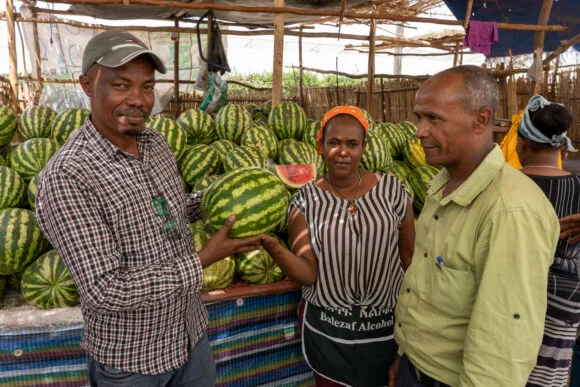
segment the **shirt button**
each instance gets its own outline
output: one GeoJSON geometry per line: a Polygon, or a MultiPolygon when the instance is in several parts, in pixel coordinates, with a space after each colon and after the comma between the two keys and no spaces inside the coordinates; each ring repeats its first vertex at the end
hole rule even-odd
{"type": "Polygon", "coordinates": [[[428,257],[428,253],[426,251],[424,254],[424,257],[428,257]]]}
{"type": "Polygon", "coordinates": [[[434,215],[434,219],[437,220],[439,219],[438,215],[434,215]]]}
{"type": "Polygon", "coordinates": [[[520,318],[520,314],[518,313],[517,313],[513,316],[515,320],[516,318],[516,320],[520,318]]]}
{"type": "Polygon", "coordinates": [[[407,293],[410,293],[411,292],[410,288],[407,288],[407,293]]]}
{"type": "Polygon", "coordinates": [[[400,323],[398,325],[400,329],[402,326],[402,324],[400,323]]]}

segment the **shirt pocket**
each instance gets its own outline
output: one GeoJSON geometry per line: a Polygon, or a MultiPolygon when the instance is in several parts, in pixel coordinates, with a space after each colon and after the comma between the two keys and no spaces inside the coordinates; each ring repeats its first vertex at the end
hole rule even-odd
{"type": "Polygon", "coordinates": [[[454,269],[443,265],[434,267],[433,304],[437,308],[445,315],[453,317],[470,317],[477,291],[475,271],[465,270],[454,269]]]}

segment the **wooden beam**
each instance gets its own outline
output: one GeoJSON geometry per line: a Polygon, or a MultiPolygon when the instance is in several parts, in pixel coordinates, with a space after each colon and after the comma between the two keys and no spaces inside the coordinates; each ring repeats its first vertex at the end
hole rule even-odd
{"type": "MultiPolygon", "coordinates": [[[[536,31],[534,37],[534,62],[543,60],[541,56],[543,52],[545,36],[545,31],[536,31]]],[[[543,0],[541,10],[538,19],[538,25],[547,25],[553,4],[553,0],[543,0]]],[[[541,89],[542,81],[533,80],[532,82],[531,93],[530,97],[536,94],[539,94],[541,89]]]]}
{"type": "Polygon", "coordinates": [[[458,62],[458,58],[460,49],[460,45],[457,41],[455,50],[453,54],[454,55],[453,62],[453,67],[456,67],[458,62]]]}
{"type": "Polygon", "coordinates": [[[15,26],[14,7],[13,0],[6,0],[6,15],[8,35],[9,72],[10,92],[10,106],[13,111],[17,113],[20,112],[18,100],[18,86],[17,63],[17,54],[15,30],[15,26]]]}
{"type": "Polygon", "coordinates": [[[372,114],[373,108],[373,91],[374,87],[375,59],[375,52],[376,48],[375,44],[376,26],[376,22],[375,18],[370,20],[369,42],[368,65],[368,69],[367,102],[366,106],[369,114],[372,114]]]}
{"type": "MultiPolygon", "coordinates": [[[[381,93],[381,94],[398,92],[419,90],[420,86],[410,86],[412,87],[407,87],[391,89],[385,89],[377,90],[373,91],[373,94],[377,94],[381,93]]],[[[355,90],[355,93],[363,93],[366,91],[355,90]]]]}
{"type": "MultiPolygon", "coordinates": [[[[361,79],[368,78],[368,75],[366,74],[355,75],[343,72],[340,72],[336,70],[322,70],[313,68],[305,67],[304,66],[304,70],[307,71],[323,74],[327,74],[343,76],[348,78],[355,79],[361,79]]],[[[376,78],[397,79],[402,78],[415,79],[419,79],[423,80],[428,79],[431,75],[404,75],[382,74],[374,74],[375,79],[376,78]]]]}
{"type": "MultiPolygon", "coordinates": [[[[176,1],[154,0],[131,0],[130,5],[143,5],[180,8],[225,11],[231,11],[249,13],[263,13],[290,14],[303,16],[324,17],[340,17],[340,10],[308,9],[285,7],[260,7],[219,4],[197,3],[183,3],[176,1]]],[[[385,12],[369,13],[347,10],[343,13],[345,18],[369,20],[371,19],[380,20],[384,19],[389,21],[412,22],[427,23],[445,25],[463,25],[463,20],[452,20],[403,15],[390,12],[385,12]]],[[[549,31],[567,31],[567,27],[558,25],[544,26],[520,24],[498,23],[498,28],[510,30],[549,31]]],[[[50,3],[103,5],[108,4],[124,4],[124,0],[54,0],[50,3]]]]}
{"type": "Polygon", "coordinates": [[[467,29],[469,24],[472,11],[473,1],[474,0],[469,0],[467,6],[466,10],[466,14],[463,23],[463,28],[466,29],[467,29]]]}
{"type": "MultiPolygon", "coordinates": [[[[302,39],[302,35],[300,35],[299,38],[298,42],[299,64],[299,104],[304,107],[303,79],[303,54],[302,39]]],[[[300,28],[300,32],[302,32],[302,25],[300,28]]]]}
{"type": "MultiPolygon", "coordinates": [[[[376,55],[383,54],[394,56],[404,56],[402,57],[411,56],[417,57],[434,56],[445,56],[454,55],[454,52],[432,53],[399,53],[387,51],[376,51],[375,53],[376,55]]],[[[366,54],[369,52],[367,51],[361,50],[347,49],[348,50],[366,54]]],[[[465,51],[461,53],[468,54],[477,54],[469,51],[465,51]]]]}
{"type": "Polygon", "coordinates": [[[543,65],[547,65],[548,64],[554,59],[558,57],[558,56],[566,51],[572,46],[580,42],[580,34],[575,35],[575,36],[568,40],[561,42],[561,45],[548,55],[546,57],[543,61],[543,65]]]}
{"type": "MultiPolygon", "coordinates": [[[[273,68],[272,99],[272,108],[281,102],[282,102],[282,89],[283,67],[284,41],[284,13],[276,13],[274,16],[274,39],[273,62],[273,68]]],[[[274,0],[274,6],[284,8],[284,0],[274,0]]]]}
{"type": "MultiPolygon", "coordinates": [[[[175,103],[179,103],[179,38],[180,40],[179,32],[174,32],[174,59],[173,57],[174,63],[173,69],[174,75],[174,81],[173,85],[174,89],[173,100],[175,103]]],[[[176,18],[174,22],[177,29],[179,26],[179,19],[176,18]]]]}

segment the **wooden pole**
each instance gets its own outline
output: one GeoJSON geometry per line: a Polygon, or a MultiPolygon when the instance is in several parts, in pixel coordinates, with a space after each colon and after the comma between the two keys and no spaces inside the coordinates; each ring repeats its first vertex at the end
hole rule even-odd
{"type": "MultiPolygon", "coordinates": [[[[298,43],[299,57],[299,104],[304,107],[303,79],[303,55],[302,38],[302,34],[300,34],[298,43]]],[[[300,28],[300,33],[302,33],[302,25],[300,28]]]]}
{"type": "MultiPolygon", "coordinates": [[[[154,0],[130,0],[130,5],[144,5],[193,9],[231,11],[250,13],[263,13],[290,14],[304,16],[329,17],[340,17],[340,10],[330,10],[310,8],[275,7],[261,7],[221,4],[209,4],[205,2],[195,3],[183,3],[176,1],[154,0]]],[[[346,10],[344,13],[344,17],[352,19],[360,19],[367,20],[371,19],[390,22],[394,21],[407,22],[414,22],[447,25],[454,25],[463,26],[463,20],[442,19],[402,15],[397,13],[387,12],[383,12],[369,13],[346,10]]],[[[544,26],[520,24],[498,23],[498,28],[507,30],[550,31],[567,31],[568,27],[557,25],[544,26]]],[[[124,4],[124,0],[52,0],[51,3],[104,5],[102,4],[124,4]]]]}
{"type": "Polygon", "coordinates": [[[456,45],[454,53],[453,63],[453,67],[456,67],[458,62],[459,52],[460,51],[459,42],[457,42],[456,45]]]}
{"type": "Polygon", "coordinates": [[[546,65],[561,54],[567,50],[572,46],[580,42],[580,34],[578,34],[566,41],[561,42],[561,44],[558,48],[548,55],[546,57],[543,61],[543,65],[546,65]]]}
{"type": "Polygon", "coordinates": [[[13,0],[6,0],[6,13],[8,36],[9,66],[10,97],[10,107],[14,112],[19,113],[18,88],[17,61],[17,53],[15,31],[15,24],[13,0]]]}
{"type": "MultiPolygon", "coordinates": [[[[175,106],[179,104],[179,50],[179,32],[175,32],[174,45],[174,69],[173,67],[174,75],[174,81],[173,85],[174,89],[174,93],[173,98],[175,106]]],[[[175,19],[174,23],[176,28],[180,27],[179,26],[179,19],[175,19]]]]}
{"type": "Polygon", "coordinates": [[[369,113],[372,115],[373,107],[373,94],[374,84],[375,62],[375,50],[376,20],[372,19],[370,22],[369,50],[368,59],[368,75],[367,98],[367,102],[366,106],[369,113]]]}
{"type": "MultiPolygon", "coordinates": [[[[274,32],[273,73],[272,96],[272,108],[281,102],[282,102],[282,89],[283,67],[284,41],[284,13],[276,13],[274,17],[274,32]]],[[[274,7],[284,7],[284,0],[274,0],[274,7]]]]}
{"type": "MultiPolygon", "coordinates": [[[[534,63],[538,60],[542,60],[541,56],[543,52],[545,36],[545,31],[536,31],[534,38],[534,63]],[[538,59],[537,55],[541,55],[538,59]]],[[[541,9],[538,20],[538,25],[547,25],[553,4],[553,0],[543,0],[541,9]]],[[[531,95],[532,96],[539,93],[541,89],[542,81],[532,80],[531,95]]]]}
{"type": "MultiPolygon", "coordinates": [[[[35,76],[38,80],[38,88],[37,97],[40,98],[43,89],[42,74],[41,57],[39,41],[38,26],[36,22],[32,24],[33,29],[34,49],[35,56],[34,60],[35,76]]],[[[32,16],[36,18],[36,11],[32,10],[32,16]]],[[[35,104],[39,103],[36,99],[35,104]]]]}
{"type": "Polygon", "coordinates": [[[551,98],[553,98],[552,101],[556,96],[556,86],[558,70],[559,70],[560,56],[558,56],[556,60],[555,65],[553,72],[551,87],[551,98]]]}
{"type": "Polygon", "coordinates": [[[383,81],[384,82],[383,78],[380,78],[381,90],[381,108],[382,118],[382,122],[386,122],[385,108],[386,108],[385,104],[384,85],[383,81]]]}
{"type": "Polygon", "coordinates": [[[466,10],[466,14],[463,23],[463,28],[466,29],[468,28],[472,11],[473,1],[474,0],[469,0],[467,6],[466,10]]]}

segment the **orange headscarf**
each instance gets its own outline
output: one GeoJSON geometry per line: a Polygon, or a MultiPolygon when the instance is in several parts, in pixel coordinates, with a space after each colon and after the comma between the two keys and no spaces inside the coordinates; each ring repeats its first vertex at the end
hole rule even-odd
{"type": "Polygon", "coordinates": [[[353,106],[336,106],[330,110],[323,116],[320,127],[317,133],[318,151],[319,154],[322,154],[322,140],[323,130],[327,123],[333,118],[338,115],[343,114],[349,115],[353,117],[359,121],[363,127],[366,133],[369,129],[369,124],[365,117],[363,112],[360,108],[353,106]]]}

